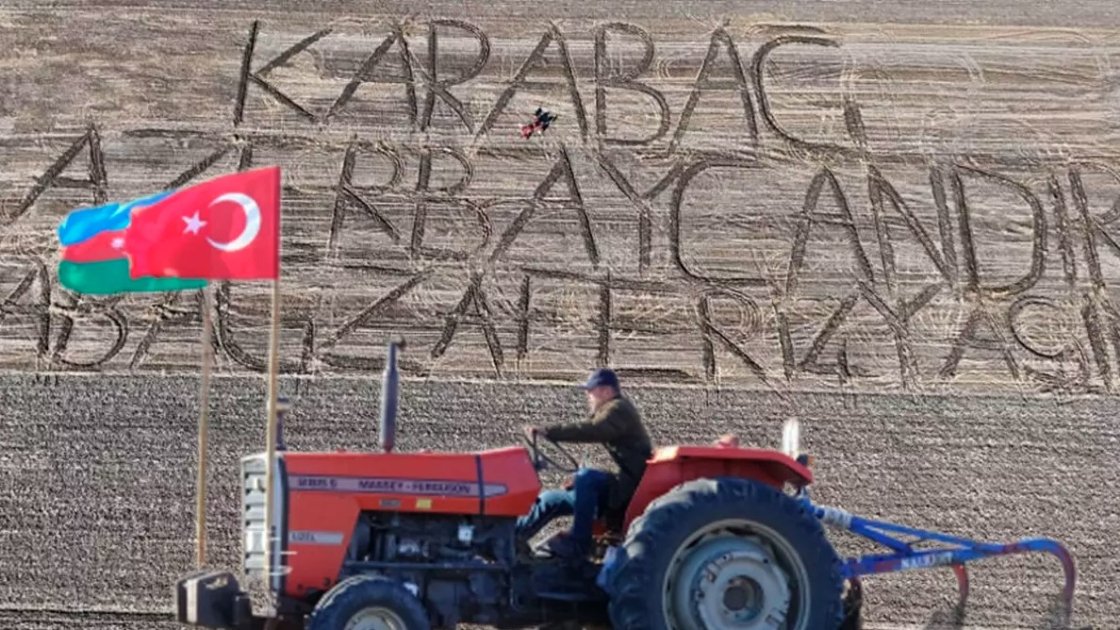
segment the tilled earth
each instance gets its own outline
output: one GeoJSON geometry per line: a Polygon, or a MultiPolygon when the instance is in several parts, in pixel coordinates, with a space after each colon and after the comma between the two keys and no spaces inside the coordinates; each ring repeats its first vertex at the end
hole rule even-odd
{"type": "MultiPolygon", "coordinates": [[[[0,13],[0,628],[167,629],[172,581],[192,566],[200,295],[148,295],[96,300],[66,291],[56,280],[58,221],[74,208],[127,199],[240,169],[277,163],[283,170],[282,364],[285,390],[298,401],[287,435],[293,449],[368,448],[375,442],[376,379],[388,333],[407,336],[401,449],[482,449],[516,442],[521,423],[575,418],[584,404],[568,382],[600,363],[621,369],[660,443],[707,442],[730,429],[757,445],[778,446],[782,420],[796,414],[819,461],[816,499],[863,514],[992,541],[1050,535],[1068,543],[1080,570],[1073,626],[1119,626],[1116,392],[1120,390],[1120,256],[1115,225],[1120,194],[1120,16],[1115,2],[828,2],[694,0],[555,2],[171,0],[7,0],[0,13]],[[539,105],[560,115],[548,132],[524,140],[518,132],[539,105]]],[[[214,286],[216,370],[212,443],[211,551],[214,564],[235,567],[238,558],[236,469],[240,455],[262,448],[269,287],[258,282],[214,286]]],[[[1056,560],[1004,557],[975,565],[968,627],[1046,628],[1061,578],[1056,560]]],[[[948,570],[868,579],[868,619],[879,627],[941,627],[953,620],[954,578],[948,570]]]]}
{"type": "MultiPolygon", "coordinates": [[[[1029,536],[1055,536],[1068,543],[1080,570],[1073,626],[1107,627],[1119,617],[1120,564],[1108,534],[1120,525],[1114,501],[1119,450],[1111,404],[1090,400],[1062,403],[1043,398],[852,396],[806,393],[790,398],[767,393],[652,387],[631,391],[659,444],[707,442],[728,429],[754,444],[777,448],[782,420],[792,414],[802,419],[805,445],[819,457],[816,500],[866,515],[993,541],[1029,536]]],[[[158,626],[149,614],[169,612],[172,580],[192,568],[197,381],[193,379],[67,376],[49,379],[11,376],[2,380],[6,408],[24,410],[19,416],[6,415],[0,433],[3,454],[0,487],[0,585],[1,617],[16,628],[70,627],[125,628],[158,626]]],[[[403,387],[399,448],[480,449],[513,443],[523,422],[571,419],[582,413],[580,393],[570,386],[439,383],[410,380],[403,387]]],[[[260,379],[220,378],[215,384],[211,441],[212,498],[209,510],[212,564],[236,568],[238,559],[236,474],[238,457],[263,445],[263,387],[260,379]]],[[[297,401],[285,433],[291,449],[373,448],[376,440],[377,393],[375,379],[285,380],[282,389],[297,401]]],[[[1041,558],[1001,558],[976,564],[966,621],[976,627],[1047,627],[1061,582],[1057,561],[1041,558]]],[[[873,625],[937,627],[951,619],[956,585],[951,572],[943,570],[873,578],[867,582],[867,618],[873,625]]],[[[835,538],[842,550],[853,551],[850,540],[835,538]]]]}

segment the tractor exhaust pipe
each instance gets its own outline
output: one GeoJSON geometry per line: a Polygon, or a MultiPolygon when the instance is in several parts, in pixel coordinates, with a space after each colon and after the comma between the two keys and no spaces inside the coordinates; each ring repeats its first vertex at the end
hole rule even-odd
{"type": "Polygon", "coordinates": [[[395,445],[396,423],[399,404],[399,388],[398,349],[403,349],[404,343],[403,339],[392,339],[389,344],[388,353],[382,379],[379,446],[386,453],[391,452],[395,445]]]}
{"type": "Polygon", "coordinates": [[[800,456],[800,421],[796,418],[788,418],[783,426],[782,445],[782,452],[791,458],[796,459],[800,456]]]}

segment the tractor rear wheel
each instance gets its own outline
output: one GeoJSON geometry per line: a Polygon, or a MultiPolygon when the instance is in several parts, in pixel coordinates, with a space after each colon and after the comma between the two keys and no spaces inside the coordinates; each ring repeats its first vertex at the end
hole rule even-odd
{"type": "Polygon", "coordinates": [[[329,591],[317,604],[308,621],[308,630],[430,630],[430,621],[422,603],[401,584],[384,577],[375,575],[358,575],[342,581],[329,591]]]}
{"type": "Polygon", "coordinates": [[[841,564],[818,519],[795,498],[761,483],[737,478],[700,479],[683,484],[650,504],[642,516],[634,521],[620,551],[618,564],[610,569],[606,588],[610,594],[610,616],[616,629],[671,630],[745,630],[768,629],[799,630],[833,629],[839,625],[843,610],[841,564]]]}

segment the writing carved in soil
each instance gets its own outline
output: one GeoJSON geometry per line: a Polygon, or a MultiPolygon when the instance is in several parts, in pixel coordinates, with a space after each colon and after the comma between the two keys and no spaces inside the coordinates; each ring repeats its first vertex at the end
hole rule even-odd
{"type": "MultiPolygon", "coordinates": [[[[135,155],[169,155],[181,163],[176,174],[151,186],[178,186],[227,170],[277,162],[285,168],[283,369],[290,373],[376,371],[386,335],[401,330],[411,341],[405,372],[527,378],[576,375],[599,363],[674,381],[897,385],[910,389],[957,379],[1077,391],[1114,389],[1120,366],[1120,320],[1113,297],[1120,176],[1099,160],[1048,159],[1045,150],[976,154],[924,149],[875,127],[885,103],[865,101],[844,86],[855,81],[842,39],[820,29],[795,26],[745,36],[723,26],[706,35],[706,54],[681,78],[681,65],[660,52],[649,29],[613,22],[576,35],[547,25],[511,65],[509,47],[467,21],[435,20],[420,24],[392,24],[363,52],[334,50],[330,28],[265,53],[266,24],[248,28],[225,128],[187,129],[166,123],[115,129],[96,122],[72,137],[28,188],[6,194],[0,218],[1,361],[11,368],[110,370],[191,369],[197,361],[197,294],[90,299],[61,290],[54,279],[53,225],[73,205],[150,192],[116,188],[117,179],[137,180],[135,155]],[[515,129],[541,103],[561,114],[548,133],[525,142],[515,129]]],[[[214,347],[228,369],[266,369],[267,287],[223,284],[216,290],[214,347]]]]}

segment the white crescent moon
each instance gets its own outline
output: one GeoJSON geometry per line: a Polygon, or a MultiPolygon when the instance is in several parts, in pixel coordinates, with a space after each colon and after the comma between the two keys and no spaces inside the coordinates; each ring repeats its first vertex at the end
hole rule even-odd
{"type": "Polygon", "coordinates": [[[211,207],[224,201],[231,201],[240,205],[246,217],[246,224],[242,233],[235,239],[226,243],[217,242],[207,236],[208,243],[215,248],[227,252],[233,252],[243,249],[252,243],[260,231],[261,223],[261,216],[258,204],[250,197],[241,193],[228,193],[220,196],[211,203],[211,207]]]}

